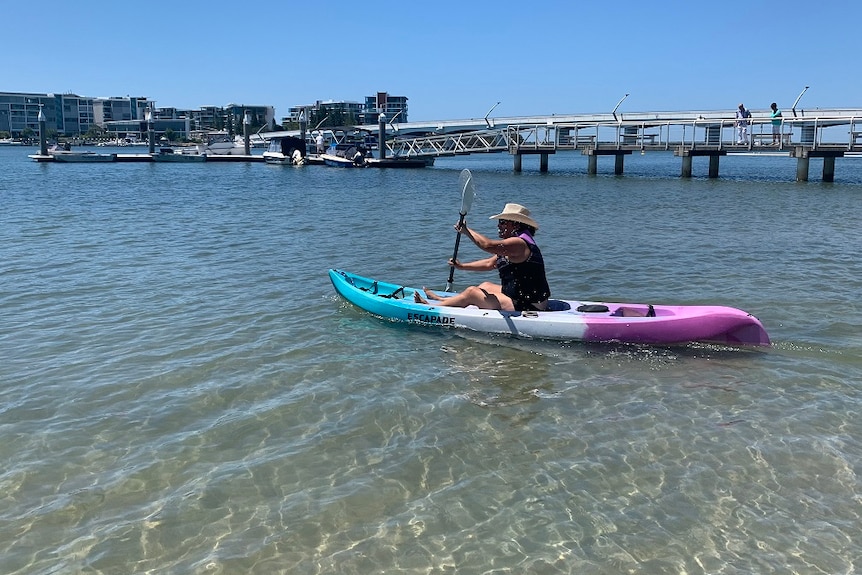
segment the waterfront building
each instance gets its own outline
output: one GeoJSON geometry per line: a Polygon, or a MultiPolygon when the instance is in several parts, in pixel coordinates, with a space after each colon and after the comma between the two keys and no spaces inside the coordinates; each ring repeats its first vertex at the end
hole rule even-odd
{"type": "Polygon", "coordinates": [[[94,123],[100,126],[105,127],[106,122],[141,120],[145,118],[146,109],[155,104],[144,97],[119,97],[93,98],[94,123]]]}
{"type": "Polygon", "coordinates": [[[57,114],[56,103],[53,97],[46,94],[0,92],[0,132],[9,132],[13,138],[32,136],[38,133],[39,127],[38,114],[42,107],[46,120],[48,126],[56,126],[57,120],[57,114]]]}
{"type": "Polygon", "coordinates": [[[391,96],[386,92],[378,92],[374,95],[364,97],[364,102],[342,101],[317,101],[312,104],[290,107],[288,116],[282,118],[282,125],[286,128],[296,126],[300,120],[300,116],[303,112],[307,115],[306,119],[311,127],[326,119],[324,125],[329,127],[368,124],[377,124],[380,113],[385,113],[388,121],[393,119],[395,123],[407,122],[407,96],[391,96]]]}
{"type": "Polygon", "coordinates": [[[265,131],[270,131],[274,129],[275,125],[275,110],[273,106],[247,105],[230,103],[226,105],[224,109],[226,116],[230,121],[235,133],[239,134],[243,134],[244,118],[247,111],[250,115],[251,127],[252,131],[257,131],[261,126],[266,126],[265,131]]]}
{"type": "Polygon", "coordinates": [[[40,108],[44,114],[48,131],[56,136],[73,137],[85,134],[95,125],[104,127],[107,122],[118,120],[128,121],[143,118],[143,112],[150,103],[146,98],[123,97],[119,98],[99,98],[85,97],[73,94],[26,93],[0,92],[0,131],[9,132],[14,137],[20,137],[28,133],[37,134],[39,129],[38,119],[40,108]]]}
{"type": "Polygon", "coordinates": [[[397,123],[404,123],[408,122],[408,109],[407,102],[408,98],[404,96],[394,96],[390,95],[386,92],[379,92],[375,95],[365,97],[365,110],[361,118],[361,124],[374,124],[378,123],[380,113],[385,113],[388,122],[397,123]]]}
{"type": "Polygon", "coordinates": [[[289,108],[289,115],[282,120],[283,126],[299,124],[301,113],[305,113],[308,124],[313,127],[323,121],[323,126],[343,126],[356,124],[364,109],[363,103],[351,101],[337,101],[333,100],[323,101],[318,100],[314,103],[289,108]]]}

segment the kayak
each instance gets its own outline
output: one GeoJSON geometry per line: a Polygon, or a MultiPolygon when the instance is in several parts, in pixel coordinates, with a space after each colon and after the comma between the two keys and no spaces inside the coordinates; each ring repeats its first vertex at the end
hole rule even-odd
{"type": "Polygon", "coordinates": [[[386,319],[428,326],[465,329],[494,334],[508,334],[529,338],[593,342],[617,342],[643,344],[682,344],[695,342],[712,343],[735,346],[770,346],[769,336],[759,320],[745,311],[726,306],[684,306],[599,302],[550,299],[547,311],[513,312],[481,309],[474,306],[463,308],[440,306],[432,300],[429,304],[415,303],[414,292],[426,297],[423,290],[367,278],[341,270],[330,269],[329,276],[338,294],[352,304],[372,314],[386,319]]]}

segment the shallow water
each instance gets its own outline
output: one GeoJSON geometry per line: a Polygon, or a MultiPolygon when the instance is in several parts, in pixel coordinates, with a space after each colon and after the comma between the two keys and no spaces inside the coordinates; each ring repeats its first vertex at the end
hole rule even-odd
{"type": "MultiPolygon", "coordinates": [[[[0,459],[0,551],[4,573],[738,573],[840,573],[857,569],[860,513],[862,338],[860,334],[862,159],[838,159],[835,183],[813,181],[795,184],[795,161],[785,158],[726,157],[716,181],[695,161],[695,179],[680,180],[678,157],[654,153],[626,158],[626,176],[586,176],[586,158],[574,153],[553,155],[546,175],[528,158],[517,175],[507,154],[442,160],[427,170],[346,170],[238,164],[38,164],[25,157],[30,151],[0,149],[0,459]],[[533,209],[554,295],[597,300],[732,305],[760,317],[775,345],[764,353],[702,346],[660,347],[560,344],[398,325],[372,318],[336,297],[325,272],[334,267],[411,285],[444,286],[459,204],[458,174],[470,167],[479,188],[469,223],[490,235],[496,228],[486,218],[513,200],[533,209]]],[[[458,271],[455,286],[491,278],[458,271]]],[[[461,258],[480,257],[478,250],[462,243],[461,258]]]]}

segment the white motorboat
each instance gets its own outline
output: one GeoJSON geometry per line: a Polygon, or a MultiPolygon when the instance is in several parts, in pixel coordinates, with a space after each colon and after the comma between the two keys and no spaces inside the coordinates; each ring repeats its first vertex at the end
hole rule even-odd
{"type": "Polygon", "coordinates": [[[56,150],[50,150],[49,153],[56,162],[69,163],[76,162],[114,162],[117,158],[117,154],[113,153],[109,154],[102,154],[90,151],[78,151],[56,150]]]}
{"type": "Polygon", "coordinates": [[[245,155],[245,147],[243,143],[239,143],[235,138],[231,138],[227,132],[214,132],[208,136],[207,143],[200,146],[201,153],[221,155],[245,155]]]}
{"type": "Polygon", "coordinates": [[[286,135],[284,136],[273,136],[270,140],[267,150],[263,153],[264,161],[271,164],[294,165],[304,165],[306,162],[305,143],[301,138],[286,135]]]}
{"type": "Polygon", "coordinates": [[[161,148],[157,154],[152,154],[153,160],[157,162],[201,162],[206,161],[207,155],[195,147],[193,148],[173,148],[168,147],[161,148]]]}

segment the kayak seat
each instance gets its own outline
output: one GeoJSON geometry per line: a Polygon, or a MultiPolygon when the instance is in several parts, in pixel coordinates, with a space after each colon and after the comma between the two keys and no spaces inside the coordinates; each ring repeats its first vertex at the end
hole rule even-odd
{"type": "Polygon", "coordinates": [[[545,311],[567,311],[571,309],[571,306],[567,302],[553,299],[549,299],[547,307],[545,311]]]}
{"type": "Polygon", "coordinates": [[[615,310],[611,315],[619,317],[656,317],[656,312],[654,307],[652,304],[648,304],[647,310],[645,312],[635,308],[622,306],[615,310]]]}
{"type": "Polygon", "coordinates": [[[598,304],[585,304],[578,307],[576,311],[584,313],[605,313],[609,311],[609,309],[606,305],[598,304]]]}

